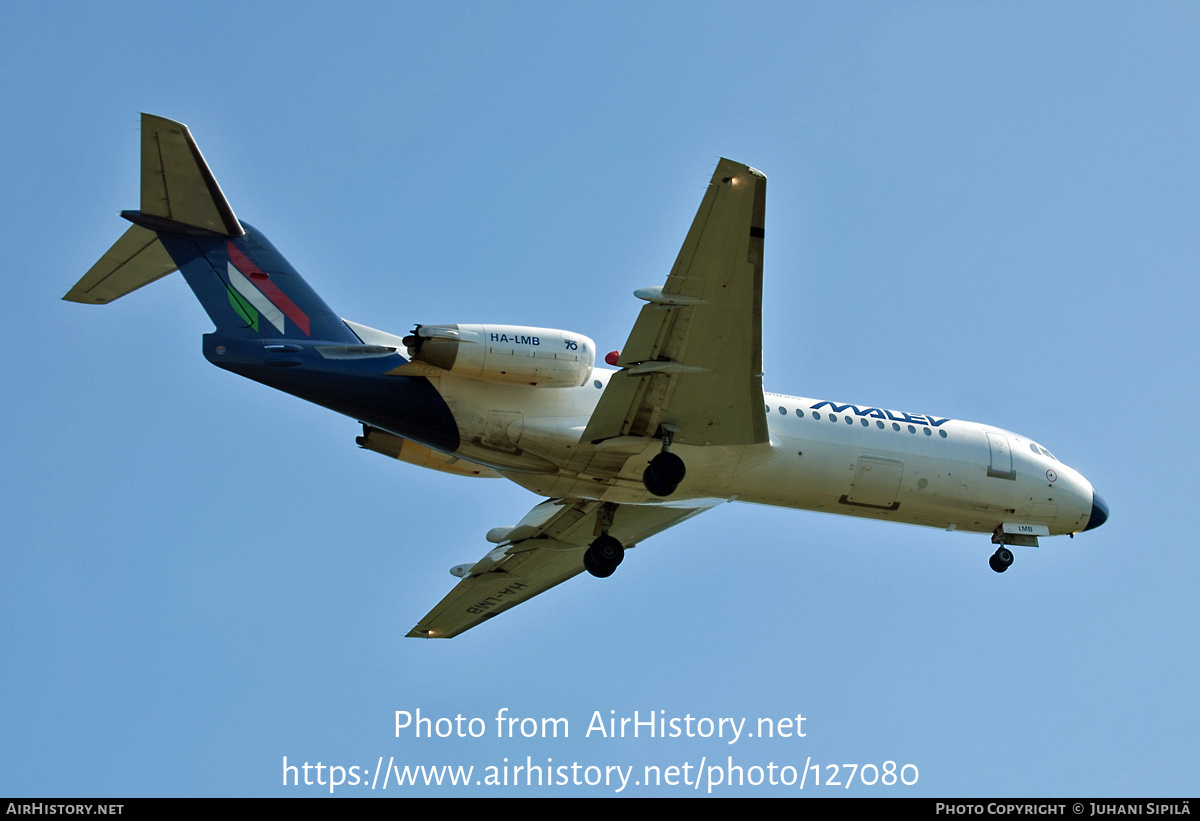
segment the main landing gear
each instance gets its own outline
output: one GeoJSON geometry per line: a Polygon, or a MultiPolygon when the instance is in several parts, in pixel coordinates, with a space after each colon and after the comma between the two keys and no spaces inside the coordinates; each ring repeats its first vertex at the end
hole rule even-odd
{"type": "Polygon", "coordinates": [[[989,564],[992,570],[998,573],[1004,573],[1014,561],[1014,556],[1011,550],[1006,547],[1001,545],[989,560],[989,564]]]}
{"type": "Polygon", "coordinates": [[[674,493],[685,476],[686,470],[682,459],[669,451],[673,437],[672,431],[667,429],[662,432],[663,444],[662,451],[651,460],[643,475],[643,484],[652,495],[666,497],[674,493]]]}
{"type": "Polygon", "coordinates": [[[605,533],[593,541],[585,553],[583,561],[585,569],[592,575],[599,578],[605,578],[611,575],[621,563],[624,557],[624,548],[619,540],[605,533]]]}
{"type": "Polygon", "coordinates": [[[609,534],[619,505],[608,502],[601,505],[597,513],[596,530],[597,536],[585,552],[583,558],[584,568],[592,575],[599,578],[605,578],[612,575],[624,558],[624,547],[618,539],[609,534]]]}

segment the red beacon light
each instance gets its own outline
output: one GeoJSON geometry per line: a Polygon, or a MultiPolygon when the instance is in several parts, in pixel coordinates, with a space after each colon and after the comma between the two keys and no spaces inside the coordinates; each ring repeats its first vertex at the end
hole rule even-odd
{"type": "Polygon", "coordinates": [[[609,366],[617,366],[620,354],[619,351],[614,350],[605,355],[604,360],[609,366]]]}

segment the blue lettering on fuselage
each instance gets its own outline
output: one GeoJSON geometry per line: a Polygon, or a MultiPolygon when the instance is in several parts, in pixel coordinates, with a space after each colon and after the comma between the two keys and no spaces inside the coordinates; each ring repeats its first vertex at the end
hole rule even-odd
{"type": "Polygon", "coordinates": [[[540,346],[540,338],[536,336],[516,335],[509,335],[501,333],[490,333],[491,341],[494,342],[540,346]]]}
{"type": "Polygon", "coordinates": [[[934,427],[938,427],[951,420],[947,418],[939,418],[923,415],[917,415],[869,407],[863,408],[850,404],[844,404],[840,405],[829,401],[822,401],[810,406],[810,410],[817,410],[827,406],[831,411],[841,413],[852,411],[855,416],[882,419],[889,419],[893,421],[927,425],[934,427]]]}

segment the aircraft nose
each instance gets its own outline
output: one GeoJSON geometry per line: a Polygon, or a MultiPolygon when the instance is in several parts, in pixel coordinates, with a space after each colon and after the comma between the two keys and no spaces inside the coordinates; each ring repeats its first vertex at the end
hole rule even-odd
{"type": "Polygon", "coordinates": [[[1090,530],[1099,527],[1107,521],[1109,514],[1109,508],[1101,496],[1093,490],[1093,502],[1091,514],[1087,524],[1084,528],[1084,531],[1090,530]]]}

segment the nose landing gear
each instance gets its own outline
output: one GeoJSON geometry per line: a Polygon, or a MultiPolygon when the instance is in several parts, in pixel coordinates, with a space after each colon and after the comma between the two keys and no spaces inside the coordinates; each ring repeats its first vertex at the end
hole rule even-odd
{"type": "Polygon", "coordinates": [[[1044,525],[1039,525],[1018,522],[1014,523],[1004,523],[998,526],[992,534],[991,542],[999,547],[989,560],[989,564],[993,571],[1000,573],[1004,573],[1013,562],[1014,558],[1009,546],[1039,547],[1038,536],[1049,536],[1049,529],[1044,525]]]}
{"type": "Polygon", "coordinates": [[[989,560],[989,564],[992,570],[998,573],[1004,573],[1014,561],[1014,556],[1011,550],[1006,547],[1001,545],[989,560]]]}

